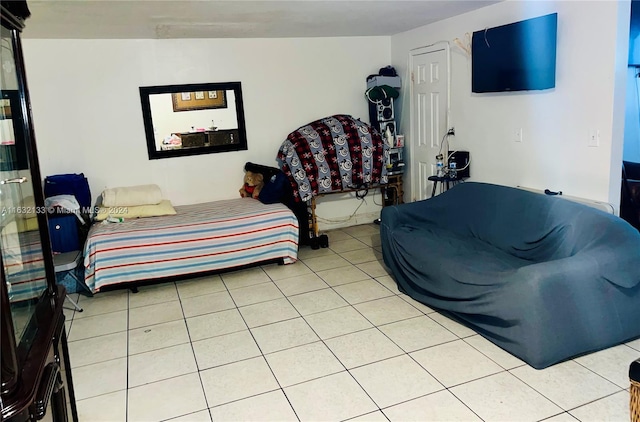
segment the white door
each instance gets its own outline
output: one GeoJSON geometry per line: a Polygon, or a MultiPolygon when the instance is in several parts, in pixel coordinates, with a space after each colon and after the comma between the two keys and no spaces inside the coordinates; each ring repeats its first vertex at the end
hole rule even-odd
{"type": "Polygon", "coordinates": [[[446,151],[441,151],[441,143],[447,131],[448,118],[447,114],[448,106],[448,70],[447,51],[442,47],[431,47],[414,51],[411,55],[411,106],[410,110],[411,118],[410,159],[411,189],[412,201],[430,198],[433,184],[426,179],[430,176],[436,174],[436,155],[441,152],[446,155],[446,151]]]}

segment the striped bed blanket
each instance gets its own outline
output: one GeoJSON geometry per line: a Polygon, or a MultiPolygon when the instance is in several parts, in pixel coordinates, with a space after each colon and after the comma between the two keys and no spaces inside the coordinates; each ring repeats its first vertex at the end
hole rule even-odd
{"type": "Polygon", "coordinates": [[[348,115],[333,115],[310,123],[289,134],[281,146],[277,155],[277,160],[281,169],[288,177],[292,186],[295,200],[305,202],[319,194],[346,190],[387,183],[387,169],[385,164],[388,160],[388,147],[379,134],[369,125],[348,115]]]}
{"type": "Polygon", "coordinates": [[[84,253],[85,281],[90,289],[95,292],[108,285],[186,275],[231,268],[280,258],[287,264],[297,261],[298,239],[298,223],[294,214],[282,204],[264,204],[253,198],[239,198],[192,205],[176,206],[176,215],[135,219],[119,223],[95,224],[89,231],[84,253]]]}
{"type": "Polygon", "coordinates": [[[8,284],[8,288],[9,298],[11,303],[23,301],[40,297],[47,286],[42,245],[40,239],[40,234],[38,230],[29,231],[16,233],[11,235],[17,237],[16,242],[10,242],[5,248],[3,259],[5,264],[5,273],[8,284]]]}

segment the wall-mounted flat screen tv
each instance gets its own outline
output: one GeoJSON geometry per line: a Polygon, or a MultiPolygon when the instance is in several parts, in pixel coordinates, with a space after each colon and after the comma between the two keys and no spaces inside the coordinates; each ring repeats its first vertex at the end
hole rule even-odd
{"type": "Polygon", "coordinates": [[[533,90],[543,90],[555,87],[556,69],[557,13],[543,16],[474,32],[472,38],[472,91],[476,93],[533,90]]]}

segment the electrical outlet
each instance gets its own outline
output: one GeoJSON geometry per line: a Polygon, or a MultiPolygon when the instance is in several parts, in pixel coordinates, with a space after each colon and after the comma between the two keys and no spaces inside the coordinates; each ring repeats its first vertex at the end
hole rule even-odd
{"type": "Polygon", "coordinates": [[[588,147],[599,147],[600,145],[600,131],[598,130],[591,130],[589,133],[588,143],[588,147]]]}
{"type": "Polygon", "coordinates": [[[521,143],[523,140],[523,130],[522,128],[518,128],[514,133],[514,141],[517,142],[521,143]]]}
{"type": "Polygon", "coordinates": [[[455,136],[455,129],[454,127],[450,127],[452,128],[448,129],[447,135],[450,135],[455,136]]]}

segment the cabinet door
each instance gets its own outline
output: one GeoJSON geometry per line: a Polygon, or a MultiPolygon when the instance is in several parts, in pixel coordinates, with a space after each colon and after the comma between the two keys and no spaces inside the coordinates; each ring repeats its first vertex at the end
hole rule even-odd
{"type": "Polygon", "coordinates": [[[181,133],[180,135],[182,143],[182,148],[201,147],[205,146],[205,132],[199,132],[197,133],[181,133]]]}
{"type": "MultiPolygon", "coordinates": [[[[18,33],[3,26],[1,30],[0,45],[0,194],[0,252],[6,290],[10,305],[15,342],[18,352],[18,363],[27,354],[38,331],[39,322],[35,316],[36,307],[49,289],[45,268],[45,262],[40,227],[46,220],[41,207],[35,205],[43,202],[39,171],[32,168],[38,158],[32,156],[34,149],[31,142],[32,135],[29,123],[29,109],[25,91],[24,81],[21,77],[21,61],[16,59],[19,47],[18,33]]],[[[46,253],[50,253],[49,244],[46,253]]]]}
{"type": "Polygon", "coordinates": [[[209,144],[213,146],[226,145],[230,145],[238,143],[239,139],[238,130],[221,130],[209,132],[208,136],[209,140],[209,144]]]}

